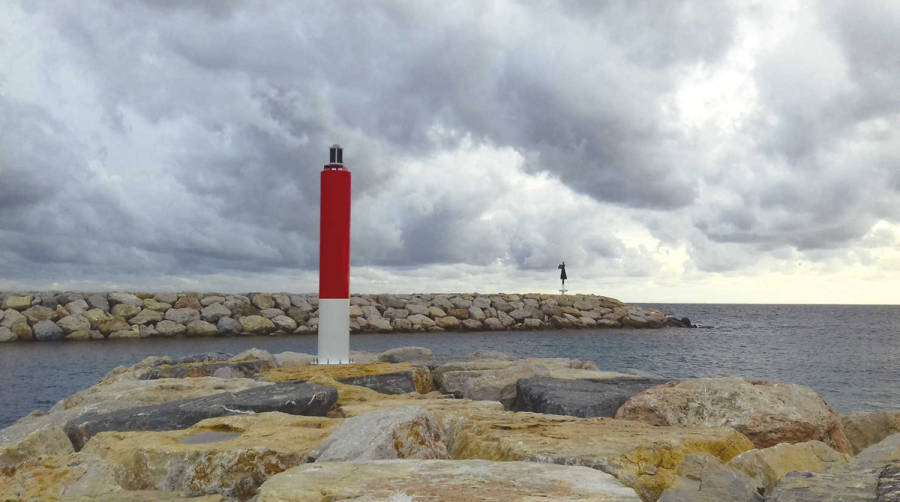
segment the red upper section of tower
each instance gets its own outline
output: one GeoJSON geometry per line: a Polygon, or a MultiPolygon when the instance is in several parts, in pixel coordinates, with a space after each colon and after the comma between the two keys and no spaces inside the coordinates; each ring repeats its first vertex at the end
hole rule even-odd
{"type": "Polygon", "coordinates": [[[349,298],[350,230],[351,186],[351,173],[341,164],[327,164],[321,173],[320,238],[320,272],[319,297],[336,299],[349,298]]]}

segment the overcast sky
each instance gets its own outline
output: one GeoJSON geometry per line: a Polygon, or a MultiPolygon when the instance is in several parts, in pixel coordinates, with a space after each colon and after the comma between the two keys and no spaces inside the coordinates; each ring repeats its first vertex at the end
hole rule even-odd
{"type": "Polygon", "coordinates": [[[353,177],[352,292],[553,291],[558,288],[557,263],[566,260],[571,291],[605,294],[629,301],[900,303],[900,1],[563,1],[379,2],[153,1],[13,2],[0,3],[0,289],[111,289],[317,292],[319,175],[331,143],[340,142],[353,177]]]}

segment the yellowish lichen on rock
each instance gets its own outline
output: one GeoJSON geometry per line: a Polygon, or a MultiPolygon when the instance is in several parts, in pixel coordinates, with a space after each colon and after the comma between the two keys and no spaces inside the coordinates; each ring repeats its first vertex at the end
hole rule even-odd
{"type": "Polygon", "coordinates": [[[308,380],[317,376],[321,376],[336,379],[370,375],[385,374],[412,370],[415,366],[409,362],[401,363],[373,362],[371,363],[336,365],[310,365],[302,367],[286,368],[274,368],[263,373],[263,379],[274,382],[308,380]]]}

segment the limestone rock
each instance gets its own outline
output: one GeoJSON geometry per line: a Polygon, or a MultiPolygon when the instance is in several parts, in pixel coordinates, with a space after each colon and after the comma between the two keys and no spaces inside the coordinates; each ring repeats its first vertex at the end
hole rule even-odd
{"type": "Polygon", "coordinates": [[[277,366],[277,362],[272,354],[265,350],[254,347],[241,352],[229,358],[228,361],[236,361],[259,360],[266,363],[266,368],[272,368],[277,366]]]}
{"type": "Polygon", "coordinates": [[[31,307],[33,298],[32,296],[25,296],[9,295],[3,299],[2,305],[2,309],[6,310],[9,309],[20,311],[27,309],[31,307]]]}
{"type": "Polygon", "coordinates": [[[605,379],[582,379],[578,380],[542,377],[521,379],[516,382],[516,397],[511,409],[517,411],[527,411],[584,417],[614,417],[620,406],[633,396],[646,389],[666,382],[668,380],[629,377],[625,376],[614,377],[605,379]]]}
{"type": "Polygon", "coordinates": [[[163,313],[159,311],[146,308],[129,319],[129,323],[136,325],[145,325],[155,323],[161,321],[163,318],[163,313]]]}
{"type": "Polygon", "coordinates": [[[842,453],[849,453],[852,449],[844,433],[840,417],[821,397],[808,387],[795,384],[755,381],[732,377],[719,378],[703,378],[672,382],[646,390],[628,400],[617,412],[616,418],[637,420],[656,425],[717,426],[731,426],[748,436],[758,448],[764,448],[783,442],[802,442],[819,439],[842,453]]]}
{"type": "Polygon", "coordinates": [[[285,315],[285,312],[283,310],[276,308],[272,308],[268,309],[262,309],[259,314],[270,320],[278,316],[285,315]]]}
{"type": "Polygon", "coordinates": [[[91,326],[91,329],[99,329],[100,325],[105,322],[110,320],[113,318],[108,313],[98,308],[87,310],[83,315],[89,322],[91,326]]]}
{"type": "Polygon", "coordinates": [[[18,340],[17,334],[13,333],[11,329],[6,327],[0,327],[0,343],[6,342],[10,342],[18,340]]]}
{"type": "Polygon", "coordinates": [[[137,307],[143,307],[143,300],[137,296],[133,294],[122,292],[114,292],[108,294],[108,302],[110,306],[114,306],[117,304],[125,304],[137,307]]]}
{"type": "Polygon", "coordinates": [[[662,493],[658,502],[763,502],[763,497],[756,491],[753,478],[741,472],[730,468],[721,463],[719,459],[707,453],[695,453],[685,457],[679,465],[677,471],[678,476],[670,488],[662,493]]]}
{"type": "Polygon", "coordinates": [[[40,341],[59,340],[63,338],[64,336],[62,329],[55,323],[49,320],[42,320],[35,323],[32,328],[34,338],[40,341]]]}
{"type": "Polygon", "coordinates": [[[335,388],[296,382],[284,382],[233,393],[223,393],[192,399],[106,413],[87,413],[67,423],[65,429],[74,446],[79,449],[95,434],[105,431],[142,431],[179,429],[189,427],[204,419],[228,415],[277,411],[298,415],[324,416],[338,399],[335,388]]]}
{"type": "Polygon", "coordinates": [[[292,318],[285,315],[279,315],[271,319],[271,320],[274,325],[276,330],[282,331],[287,333],[291,333],[297,328],[297,324],[292,318]]]}
{"type": "Polygon", "coordinates": [[[853,448],[853,453],[857,454],[864,449],[883,440],[887,436],[900,432],[900,412],[861,412],[847,415],[841,417],[845,433],[853,448]]]}
{"type": "Polygon", "coordinates": [[[820,441],[810,441],[802,443],[783,443],[764,449],[755,449],[742,453],[730,461],[728,465],[743,472],[756,480],[756,486],[760,491],[769,490],[786,474],[793,471],[820,472],[832,465],[847,463],[847,455],[839,453],[820,441]]]}
{"type": "Polygon", "coordinates": [[[447,316],[447,313],[441,308],[436,306],[432,306],[428,308],[428,315],[435,319],[447,316]]]}
{"type": "Polygon", "coordinates": [[[200,313],[198,309],[188,308],[173,308],[165,312],[165,319],[171,321],[181,324],[187,324],[193,321],[200,319],[200,313]]]}
{"type": "Polygon", "coordinates": [[[592,502],[636,502],[640,500],[633,491],[603,472],[582,467],[542,465],[525,462],[492,462],[476,460],[459,461],[441,460],[379,460],[355,463],[343,462],[314,463],[295,467],[272,477],[260,489],[257,502],[288,502],[342,500],[395,502],[419,500],[496,502],[542,500],[565,502],[577,501],[592,502]]]}
{"type": "Polygon", "coordinates": [[[150,336],[146,333],[141,333],[142,326],[136,325],[132,325],[127,328],[113,331],[108,334],[107,339],[114,339],[140,338],[150,336]]]}
{"type": "Polygon", "coordinates": [[[184,295],[180,296],[173,306],[174,309],[191,309],[199,311],[203,308],[197,297],[193,295],[184,295]]]}
{"type": "Polygon", "coordinates": [[[219,295],[207,295],[200,299],[200,304],[204,307],[217,303],[222,303],[226,301],[226,297],[219,295]]]}
{"type": "Polygon", "coordinates": [[[287,351],[281,353],[273,354],[273,357],[276,363],[276,367],[288,369],[308,366],[308,365],[316,361],[316,355],[301,353],[287,351]]]}
{"type": "Polygon", "coordinates": [[[243,328],[239,322],[230,317],[221,317],[216,324],[220,336],[230,336],[240,334],[243,328]]]}
{"type": "Polygon", "coordinates": [[[164,303],[160,302],[154,298],[149,298],[144,300],[143,299],[144,308],[154,311],[164,313],[172,307],[172,305],[168,303],[164,303]]]}
{"type": "Polygon", "coordinates": [[[430,318],[424,315],[420,314],[413,314],[409,316],[408,315],[407,320],[411,322],[414,328],[424,328],[426,329],[434,326],[435,325],[434,321],[430,318]]]}
{"type": "Polygon", "coordinates": [[[0,326],[11,328],[14,324],[23,323],[28,323],[27,318],[16,310],[12,309],[8,309],[4,311],[4,316],[0,322],[0,326]]]}
{"type": "Polygon", "coordinates": [[[504,329],[504,325],[502,323],[497,317],[491,317],[484,320],[483,323],[485,327],[491,330],[499,330],[504,329]]]}
{"type": "Polygon", "coordinates": [[[391,349],[378,355],[378,360],[393,363],[409,361],[415,361],[425,359],[433,355],[433,353],[430,349],[422,347],[401,347],[399,348],[391,349]]]}
{"type": "Polygon", "coordinates": [[[127,330],[131,327],[126,320],[120,317],[112,317],[110,319],[100,323],[99,328],[98,326],[100,332],[107,336],[111,333],[117,331],[122,331],[127,330]]]}
{"type": "Polygon", "coordinates": [[[121,317],[127,320],[133,317],[138,314],[142,310],[140,306],[130,305],[132,304],[118,303],[120,304],[113,305],[111,311],[112,315],[121,317]]]}
{"type": "MultiPolygon", "coordinates": [[[[115,495],[122,493],[122,488],[117,484],[111,468],[108,464],[95,456],[72,454],[71,455],[46,457],[39,461],[12,468],[0,470],[0,501],[52,501],[63,500],[67,502],[95,502],[116,500],[115,495]]],[[[127,502],[134,502],[139,499],[128,497],[127,502]]],[[[144,498],[144,501],[153,500],[144,498]]]]}
{"type": "Polygon", "coordinates": [[[216,325],[198,319],[187,324],[186,328],[188,336],[218,336],[218,330],[216,325]]]}
{"type": "Polygon", "coordinates": [[[15,334],[18,340],[32,340],[34,337],[32,328],[25,321],[21,321],[14,324],[10,328],[13,334],[15,334]]]}
{"type": "Polygon", "coordinates": [[[168,337],[180,335],[184,334],[187,329],[184,325],[170,320],[164,320],[157,323],[155,327],[160,336],[168,337]]]}
{"type": "Polygon", "coordinates": [[[263,293],[256,293],[252,294],[250,298],[253,305],[260,309],[265,309],[274,308],[276,304],[272,295],[263,293]]]}
{"type": "Polygon", "coordinates": [[[86,300],[91,307],[99,309],[108,313],[110,309],[110,305],[106,295],[104,294],[92,294],[87,297],[86,300]]]}
{"type": "Polygon", "coordinates": [[[767,502],[893,502],[900,499],[900,434],[894,434],[880,442],[865,449],[847,463],[834,465],[819,473],[797,471],[786,474],[775,486],[767,496],[767,502]]]}
{"type": "Polygon", "coordinates": [[[40,305],[35,305],[21,312],[29,322],[33,324],[42,320],[56,320],[58,317],[56,310],[40,305]]]}
{"type": "Polygon", "coordinates": [[[398,408],[368,412],[348,419],[331,433],[319,448],[317,462],[340,461],[355,461],[404,458],[427,459],[440,459],[447,458],[447,448],[441,437],[441,431],[437,423],[425,409],[413,405],[398,408]]]}
{"type": "Polygon", "coordinates": [[[436,320],[436,325],[444,329],[454,329],[460,327],[460,321],[455,317],[447,315],[449,316],[439,317],[436,320]]]}
{"type": "Polygon", "coordinates": [[[723,462],[754,446],[746,437],[730,428],[684,427],[658,427],[631,421],[602,418],[581,418],[518,412],[501,411],[494,408],[474,407],[438,409],[423,405],[442,423],[451,458],[461,459],[472,458],[508,461],[521,460],[568,465],[584,465],[612,474],[626,485],[634,488],[644,500],[654,500],[675,480],[675,469],[686,455],[699,452],[711,453],[723,462]]]}
{"type": "Polygon", "coordinates": [[[248,316],[240,317],[239,321],[242,327],[242,331],[256,335],[267,334],[274,330],[275,326],[270,320],[258,315],[252,315],[248,316]]]}
{"type": "Polygon", "coordinates": [[[479,400],[500,401],[506,407],[511,406],[516,397],[516,382],[521,379],[539,376],[550,376],[549,369],[541,363],[533,360],[511,361],[497,361],[485,360],[468,363],[452,363],[440,366],[435,371],[435,379],[442,391],[460,398],[479,400]]]}
{"type": "Polygon", "coordinates": [[[76,331],[86,331],[91,329],[90,323],[87,318],[80,314],[75,314],[64,317],[57,322],[57,324],[62,330],[64,334],[68,335],[76,331]]]}
{"type": "Polygon", "coordinates": [[[74,453],[72,445],[62,428],[55,426],[49,426],[40,428],[19,441],[0,446],[0,470],[13,468],[25,462],[51,456],[62,456],[74,453]]]}
{"type": "Polygon", "coordinates": [[[173,304],[178,300],[178,294],[169,292],[161,292],[163,293],[158,293],[153,296],[154,299],[160,303],[173,304]]]}
{"type": "Polygon", "coordinates": [[[201,311],[201,316],[203,320],[213,323],[217,323],[220,318],[231,316],[231,312],[223,303],[213,303],[204,307],[201,311]]]}
{"type": "Polygon", "coordinates": [[[106,432],[95,435],[85,447],[84,453],[98,456],[111,464],[118,484],[129,490],[153,489],[169,491],[178,490],[193,495],[208,493],[218,493],[237,500],[245,500],[255,495],[257,489],[269,476],[307,461],[310,450],[318,446],[340,421],[328,418],[298,416],[275,412],[247,415],[235,415],[204,420],[187,429],[170,431],[106,432]]]}

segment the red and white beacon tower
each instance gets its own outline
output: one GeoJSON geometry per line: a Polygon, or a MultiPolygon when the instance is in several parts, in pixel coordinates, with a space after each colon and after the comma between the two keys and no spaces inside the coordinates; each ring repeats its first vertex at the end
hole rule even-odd
{"type": "Polygon", "coordinates": [[[351,173],[343,164],[341,147],[335,143],[330,149],[330,159],[321,172],[319,306],[318,345],[317,364],[349,364],[349,294],[351,173]]]}

